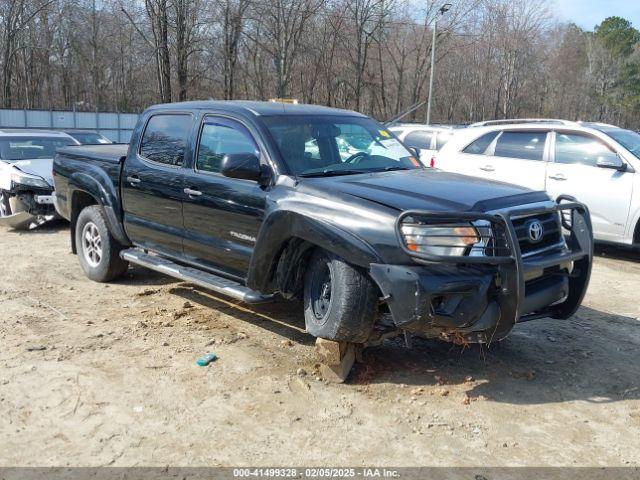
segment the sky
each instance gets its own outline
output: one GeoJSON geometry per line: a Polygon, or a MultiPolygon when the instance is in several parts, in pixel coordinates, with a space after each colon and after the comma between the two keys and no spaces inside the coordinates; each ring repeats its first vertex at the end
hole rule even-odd
{"type": "Polygon", "coordinates": [[[604,19],[610,16],[619,16],[631,21],[634,27],[640,29],[640,0],[552,0],[548,3],[552,8],[555,6],[557,15],[559,19],[573,22],[584,29],[591,30],[604,19]]]}

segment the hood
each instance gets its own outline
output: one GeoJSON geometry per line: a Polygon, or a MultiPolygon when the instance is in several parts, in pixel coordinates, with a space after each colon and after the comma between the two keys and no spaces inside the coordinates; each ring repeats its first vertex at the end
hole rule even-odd
{"type": "Polygon", "coordinates": [[[383,205],[401,211],[413,209],[440,211],[484,211],[549,200],[548,195],[544,192],[536,192],[526,188],[510,184],[481,179],[432,169],[399,171],[305,179],[306,183],[330,192],[336,191],[383,205]]]}
{"type": "Polygon", "coordinates": [[[52,175],[53,159],[34,159],[32,160],[21,160],[13,162],[12,165],[22,171],[22,172],[38,176],[42,178],[51,186],[53,186],[53,177],[52,175]]]}

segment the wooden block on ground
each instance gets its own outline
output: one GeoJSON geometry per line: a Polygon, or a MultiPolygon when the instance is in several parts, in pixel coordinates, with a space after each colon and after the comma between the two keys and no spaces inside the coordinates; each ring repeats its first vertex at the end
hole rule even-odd
{"type": "Polygon", "coordinates": [[[355,345],[347,342],[338,342],[317,338],[316,341],[316,352],[317,358],[320,363],[320,372],[326,380],[336,383],[343,383],[346,379],[355,361],[355,345]]]}

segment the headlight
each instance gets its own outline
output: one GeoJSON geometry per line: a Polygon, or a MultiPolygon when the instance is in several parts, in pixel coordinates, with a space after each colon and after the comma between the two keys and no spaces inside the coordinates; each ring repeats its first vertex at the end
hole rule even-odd
{"type": "Polygon", "coordinates": [[[44,188],[50,188],[50,186],[43,178],[33,175],[28,174],[21,172],[12,172],[11,175],[11,182],[16,184],[29,186],[33,187],[44,188]]]}
{"type": "Polygon", "coordinates": [[[401,230],[405,243],[408,249],[414,252],[445,256],[460,256],[464,255],[467,249],[481,240],[477,230],[471,225],[467,226],[427,225],[402,225],[401,230]]]}

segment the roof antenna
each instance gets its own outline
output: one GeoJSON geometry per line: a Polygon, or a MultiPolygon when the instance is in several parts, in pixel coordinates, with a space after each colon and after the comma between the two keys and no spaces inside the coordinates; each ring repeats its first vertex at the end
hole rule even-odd
{"type": "Polygon", "coordinates": [[[416,110],[426,103],[425,101],[421,101],[416,103],[411,106],[406,110],[399,115],[388,121],[384,123],[385,126],[389,126],[393,125],[397,123],[403,118],[416,110]]]}

